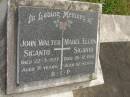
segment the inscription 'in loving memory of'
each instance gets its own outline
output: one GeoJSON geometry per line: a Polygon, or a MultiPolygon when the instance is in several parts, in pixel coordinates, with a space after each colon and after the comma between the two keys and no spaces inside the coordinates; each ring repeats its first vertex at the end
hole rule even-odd
{"type": "Polygon", "coordinates": [[[96,13],[87,12],[69,11],[65,11],[53,9],[34,8],[28,7],[20,7],[19,10],[18,38],[17,57],[17,82],[18,84],[28,82],[44,80],[50,80],[48,79],[56,80],[54,79],[70,76],[75,76],[81,74],[92,74],[95,70],[96,51],[97,47],[97,36],[98,14],[96,13]]]}
{"type": "Polygon", "coordinates": [[[85,15],[78,14],[73,12],[74,13],[67,11],[60,12],[58,11],[56,12],[52,11],[50,12],[44,12],[46,13],[39,12],[37,15],[29,14],[28,19],[28,24],[31,24],[32,22],[39,21],[43,21],[44,19],[51,18],[56,18],[54,17],[59,18],[65,18],[69,19],[70,18],[81,20],[81,21],[91,23],[91,20],[92,22],[93,18],[91,18],[91,13],[88,19],[87,17],[86,19],[85,15]]]}

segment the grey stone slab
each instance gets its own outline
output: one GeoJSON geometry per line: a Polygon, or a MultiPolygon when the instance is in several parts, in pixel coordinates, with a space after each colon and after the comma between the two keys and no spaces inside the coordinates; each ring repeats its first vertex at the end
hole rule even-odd
{"type": "Polygon", "coordinates": [[[107,15],[103,14],[102,16],[101,23],[100,36],[101,34],[100,41],[103,42],[123,42],[123,41],[125,42],[130,41],[130,21],[129,23],[130,19],[130,16],[113,15],[107,15]]]}
{"type": "MultiPolygon", "coordinates": [[[[129,16],[119,16],[111,15],[113,16],[109,15],[103,15],[102,24],[104,25],[100,28],[106,29],[108,28],[106,27],[111,27],[111,23],[113,23],[114,18],[116,21],[115,22],[119,24],[118,27],[120,27],[121,30],[118,35],[120,38],[117,37],[115,33],[114,36],[113,33],[117,30],[111,29],[113,30],[109,32],[108,30],[102,31],[101,34],[101,42],[114,42],[112,41],[116,42],[120,41],[120,42],[124,41],[124,42],[129,40],[130,39],[128,34],[125,34],[126,32],[129,33],[129,27],[130,26],[124,25],[128,23],[128,24],[130,23],[126,21],[129,21],[129,16]],[[111,37],[107,37],[107,35],[111,35],[110,34],[112,35],[111,37]],[[106,24],[106,20],[107,22],[107,24],[106,24]],[[116,18],[118,19],[117,21],[116,18]],[[110,25],[109,25],[108,24],[110,23],[110,25]],[[108,26],[105,26],[107,25],[108,25],[108,26]]],[[[2,55],[1,59],[2,57],[1,61],[2,59],[1,63],[1,67],[0,72],[3,72],[1,73],[0,74],[1,83],[0,88],[2,88],[2,89],[2,93],[0,93],[0,97],[11,97],[14,95],[4,95],[4,91],[3,90],[5,90],[5,66],[4,64],[5,62],[2,55]]],[[[1,33],[2,31],[2,37],[3,37],[4,33],[3,30],[3,25],[5,22],[4,17],[5,19],[6,8],[6,4],[7,4],[6,0],[2,0],[0,3],[0,10],[2,13],[0,15],[1,19],[0,20],[1,24],[0,22],[0,29],[2,29],[0,32],[1,33]]],[[[129,85],[128,80],[129,82],[129,77],[125,75],[130,74],[129,73],[128,71],[124,71],[126,72],[122,72],[122,74],[119,74],[122,76],[121,80],[127,82],[124,86],[125,87],[121,89],[123,89],[125,93],[125,97],[129,97],[129,85]],[[123,77],[124,74],[126,77],[124,79],[124,75],[123,77]]],[[[19,95],[19,97],[33,96],[34,97],[38,96],[40,97],[44,95],[43,91],[35,91],[37,92],[32,92],[25,94],[27,93],[23,94],[25,93],[19,95]]],[[[1,37],[1,41],[0,43],[2,47],[1,50],[4,51],[4,46],[3,48],[5,42],[6,41],[2,38],[1,37]]],[[[111,70],[112,67],[107,66],[108,70],[111,70]]],[[[113,78],[111,79],[116,78],[117,74],[116,76],[117,73],[115,73],[113,78]]],[[[125,55],[129,58],[130,58],[129,55],[127,54],[125,55]]],[[[111,73],[111,75],[107,78],[111,77],[112,74],[113,76],[113,73],[111,73]]],[[[129,61],[130,60],[126,60],[127,64],[129,61]]],[[[122,70],[122,68],[119,68],[121,72],[122,70]]],[[[102,67],[107,65],[106,64],[102,66],[102,67]]],[[[112,62],[111,64],[108,64],[112,66],[112,62]]],[[[107,57],[104,58],[104,59],[105,60],[107,57]]],[[[109,63],[109,59],[107,62],[109,63]]],[[[18,95],[15,96],[18,97],[18,95]]],[[[102,61],[101,63],[103,64],[102,61]]],[[[104,68],[103,71],[104,73],[104,68]]],[[[120,47],[119,45],[118,47],[120,47]]],[[[108,52],[107,50],[106,52],[108,52]]],[[[4,27],[5,29],[5,26],[4,27]]],[[[102,49],[101,50],[102,52],[102,49]]],[[[106,75],[105,76],[106,78],[106,75]]],[[[103,89],[104,91],[104,88],[103,89]]],[[[106,97],[106,94],[105,95],[106,97]]]]}
{"type": "Polygon", "coordinates": [[[6,68],[5,66],[6,62],[6,58],[5,60],[6,56],[5,50],[6,48],[5,47],[6,43],[5,45],[6,40],[5,42],[6,38],[6,19],[7,5],[7,0],[1,0],[0,3],[0,97],[3,97],[3,95],[5,92],[5,87],[6,89],[5,85],[6,79],[5,81],[6,77],[6,68]]]}
{"type": "MultiPolygon", "coordinates": [[[[121,41],[128,41],[130,38],[128,38],[129,36],[127,36],[127,38],[126,37],[117,38],[115,39],[115,35],[114,36],[112,36],[113,38],[110,37],[107,37],[107,35],[104,35],[101,38],[103,37],[103,39],[101,40],[102,43],[104,41],[104,42],[112,42],[113,40],[114,42],[120,41],[121,42],[121,41]]],[[[128,16],[115,16],[115,15],[112,15],[112,16],[117,18],[119,17],[120,18],[119,21],[120,21],[121,29],[122,31],[120,32],[121,34],[118,34],[120,36],[121,35],[121,36],[124,35],[125,32],[124,30],[125,30],[125,26],[124,29],[122,29],[122,25],[124,25],[125,24],[124,21],[126,21],[126,20],[129,21],[129,17],[128,16]],[[127,19],[126,17],[128,17],[127,19]],[[123,23],[121,21],[123,21],[123,23]],[[123,23],[124,23],[124,24],[123,23]]],[[[112,20],[112,18],[109,18],[109,16],[111,17],[111,15],[103,15],[104,16],[104,19],[103,20],[104,22],[102,22],[104,24],[106,23],[106,21],[111,21],[112,20]]],[[[111,36],[114,33],[115,30],[111,31],[110,33],[109,31],[106,30],[105,33],[107,33],[110,34],[111,33],[111,36]]],[[[42,91],[41,92],[38,92],[36,93],[38,97],[38,94],[41,96],[42,96],[42,91]],[[40,93],[41,93],[41,94],[40,93]]],[[[30,96],[30,95],[35,95],[35,93],[29,93],[29,95],[28,96],[30,96]]],[[[107,26],[106,25],[104,25],[105,29],[107,29],[107,26]]],[[[25,95],[23,94],[20,97],[22,97],[22,96],[25,97],[25,95]]],[[[127,29],[128,29],[127,24],[126,27],[127,27],[127,29]]],[[[104,34],[103,30],[101,33],[103,32],[103,34],[104,34]]],[[[0,96],[3,97],[4,95],[0,96]]],[[[119,23],[118,21],[115,21],[119,23]]],[[[128,59],[127,62],[129,62],[128,59]]],[[[127,95],[127,92],[126,92],[126,95],[127,95]]],[[[110,22],[108,22],[109,24],[110,22]]],[[[101,27],[102,29],[103,27],[101,27]]],[[[2,82],[3,83],[3,81],[2,82]]],[[[16,97],[18,97],[16,96],[16,97]]],[[[110,27],[110,26],[109,26],[110,27]]],[[[127,30],[128,31],[128,30],[127,30]]],[[[116,36],[117,37],[117,36],[116,36]]],[[[3,43],[3,42],[2,42],[3,43]]],[[[3,78],[2,78],[3,79],[3,78]]],[[[4,85],[4,84],[3,84],[4,85]]],[[[129,97],[129,96],[128,97],[129,97]]]]}
{"type": "MultiPolygon", "coordinates": [[[[17,46],[17,82],[18,84],[22,84],[35,81],[47,81],[52,80],[50,84],[55,80],[57,80],[68,77],[69,81],[70,80],[79,75],[81,76],[86,74],[91,74],[95,72],[95,63],[97,53],[98,39],[97,31],[98,27],[98,13],[83,12],[77,11],[68,11],[52,9],[49,9],[41,7],[19,7],[18,12],[18,17],[19,21],[18,25],[17,46]]],[[[57,84],[60,83],[59,81],[57,84]]],[[[94,79],[89,79],[92,80],[94,79]]]]}
{"type": "MultiPolygon", "coordinates": [[[[50,85],[50,84],[43,82],[36,83],[32,83],[17,87],[16,82],[16,78],[15,74],[16,66],[14,65],[16,61],[16,47],[17,47],[15,43],[16,39],[15,35],[16,35],[14,28],[16,29],[14,25],[16,25],[15,22],[16,24],[15,19],[17,19],[13,17],[15,17],[15,8],[18,7],[13,4],[15,3],[9,3],[9,8],[8,13],[9,11],[8,18],[8,25],[7,42],[7,72],[8,70],[7,77],[7,92],[10,93],[18,93],[32,90],[41,89],[45,87],[50,85]],[[15,42],[10,42],[13,41],[15,42]]],[[[94,4],[78,2],[64,2],[56,1],[58,2],[43,1],[39,1],[39,0],[34,3],[33,0],[31,1],[33,2],[28,2],[25,4],[24,2],[20,1],[16,4],[20,3],[18,4],[21,5],[26,5],[30,6],[31,5],[39,7],[38,6],[38,5],[43,6],[49,8],[53,8],[59,9],[59,8],[63,10],[63,9],[65,10],[78,11],[78,10],[82,12],[87,11],[93,12],[97,12],[101,13],[101,6],[98,4],[94,4]],[[82,6],[86,6],[85,8],[82,6]],[[49,4],[51,5],[48,5],[49,4]],[[81,8],[82,7],[84,8],[81,8]]],[[[80,84],[82,83],[73,84],[68,86],[54,88],[50,88],[50,92],[54,90],[55,89],[56,91],[63,90],[73,90],[74,88],[78,88],[82,86],[84,87],[86,86],[90,86],[89,83],[88,82],[84,82],[84,83],[80,84]],[[83,85],[86,83],[88,83],[89,84],[83,85]]],[[[93,77],[97,75],[95,75],[89,76],[91,75],[84,75],[86,76],[81,76],[75,81],[78,82],[85,81],[91,77],[93,78],[93,77]]],[[[51,84],[51,87],[53,87],[56,85],[54,84],[60,82],[58,81],[51,84]]],[[[67,79],[63,79],[67,82],[68,85],[71,81],[67,79]]],[[[47,89],[45,90],[46,94],[49,92],[46,92],[47,89]]],[[[97,62],[96,60],[96,64],[98,64],[97,62]]],[[[99,58],[97,57],[96,57],[97,59],[99,58]]],[[[95,83],[91,84],[94,85],[94,84],[95,83]]],[[[62,84],[64,84],[63,82],[62,84]]]]}

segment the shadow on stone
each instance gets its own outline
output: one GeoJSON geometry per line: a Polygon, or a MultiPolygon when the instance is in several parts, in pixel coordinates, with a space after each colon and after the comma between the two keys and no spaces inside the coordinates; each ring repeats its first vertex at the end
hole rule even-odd
{"type": "Polygon", "coordinates": [[[91,88],[87,88],[75,91],[74,92],[74,97],[130,97],[130,92],[129,94],[130,86],[130,64],[130,43],[128,42],[125,42],[121,43],[107,43],[101,44],[100,55],[100,59],[102,67],[104,78],[105,84],[100,86],[96,86],[91,88]]]}

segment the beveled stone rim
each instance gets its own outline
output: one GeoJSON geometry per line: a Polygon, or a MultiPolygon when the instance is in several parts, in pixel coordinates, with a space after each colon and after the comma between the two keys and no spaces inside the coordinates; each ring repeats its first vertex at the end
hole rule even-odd
{"type": "MultiPolygon", "coordinates": [[[[16,54],[15,56],[16,50],[15,37],[14,37],[16,32],[15,27],[16,19],[17,19],[15,15],[16,15],[17,11],[17,7],[22,5],[18,4],[19,3],[14,1],[16,0],[9,0],[8,5],[8,21],[7,25],[8,23],[7,34],[7,94],[18,93],[20,93],[34,90],[41,89],[43,88],[41,87],[42,86],[38,87],[36,86],[38,85],[33,86],[33,88],[27,85],[26,85],[23,87],[19,86],[18,88],[15,84],[16,84],[15,81],[16,81],[15,76],[16,76],[15,73],[16,66],[14,65],[16,61],[16,54]]],[[[87,87],[92,85],[91,84],[87,82],[80,82],[82,83],[78,83],[70,85],[69,85],[53,88],[48,88],[53,92],[54,90],[61,91],[59,90],[63,91],[66,91],[76,89],[83,87],[87,87]]],[[[94,4],[99,7],[100,10],[98,10],[99,14],[101,14],[101,5],[99,4],[94,4]]],[[[71,2],[75,5],[75,4],[79,4],[77,2],[77,0],[76,3],[74,3],[73,2],[75,2],[75,1],[69,1],[65,1],[66,4],[66,2],[70,3],[71,2]]],[[[48,92],[46,91],[49,89],[44,89],[44,91],[47,95],[48,92]]],[[[97,59],[95,60],[98,60],[99,58],[99,54],[97,54],[97,59]]],[[[99,26],[98,28],[98,34],[99,32],[99,26]]],[[[98,52],[99,48],[99,46],[97,49],[98,52]]],[[[98,64],[99,64],[98,61],[96,61],[97,63],[98,64]]],[[[36,2],[35,0],[33,1],[36,2]]],[[[89,3],[84,3],[87,4],[89,3]]],[[[89,4],[91,5],[90,2],[89,4]]],[[[83,10],[86,11],[88,10],[83,10]]],[[[30,4],[29,6],[31,6],[30,4]]],[[[28,7],[28,4],[27,5],[28,7]]]]}

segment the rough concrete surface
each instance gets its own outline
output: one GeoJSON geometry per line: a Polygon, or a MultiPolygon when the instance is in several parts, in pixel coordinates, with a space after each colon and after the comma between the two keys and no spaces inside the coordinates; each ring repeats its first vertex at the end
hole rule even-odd
{"type": "Polygon", "coordinates": [[[130,97],[130,64],[130,42],[124,42],[120,43],[105,43],[101,44],[100,55],[100,59],[103,72],[104,78],[104,80],[105,84],[103,85],[90,88],[81,89],[81,90],[74,91],[74,97],[130,97]]]}

